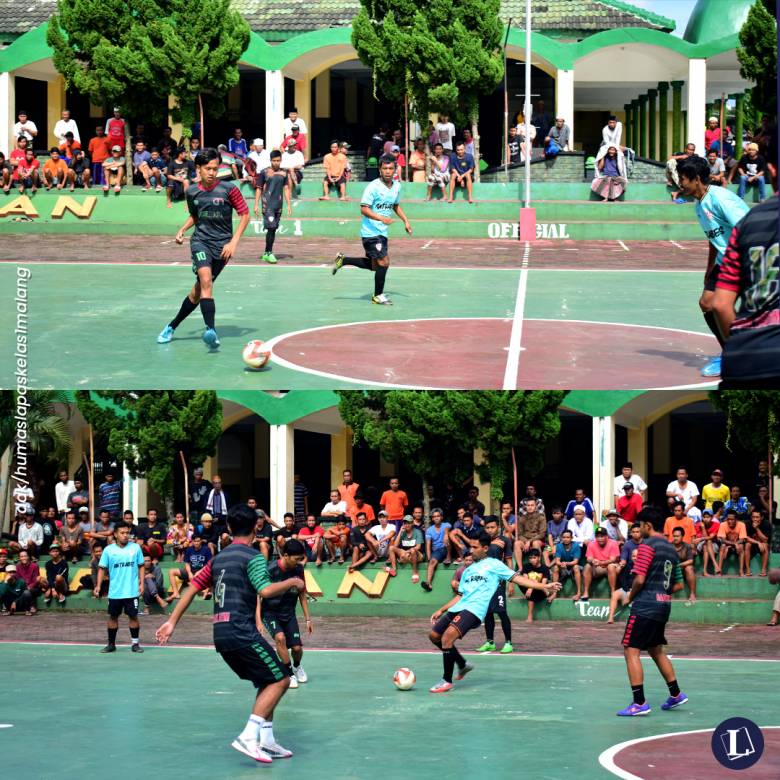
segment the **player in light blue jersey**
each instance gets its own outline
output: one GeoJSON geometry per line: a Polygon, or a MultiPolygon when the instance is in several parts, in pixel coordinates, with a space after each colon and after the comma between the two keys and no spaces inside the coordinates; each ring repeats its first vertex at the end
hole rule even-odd
{"type": "Polygon", "coordinates": [[[139,596],[143,593],[144,575],[144,563],[142,550],[138,544],[130,541],[130,525],[120,521],[115,525],[114,532],[116,542],[105,548],[100,559],[97,580],[93,595],[98,599],[106,574],[109,578],[108,607],[108,644],[99,652],[107,653],[116,652],[116,637],[118,630],[118,617],[124,611],[128,617],[133,653],[143,653],[139,640],[140,629],[138,615],[139,596]]]}
{"type": "Polygon", "coordinates": [[[412,235],[412,228],[400,205],[400,182],[393,180],[396,163],[392,156],[385,155],[380,159],[379,178],[369,183],[365,189],[361,201],[362,222],[360,232],[366,257],[346,257],[341,252],[336,256],[332,269],[334,275],[343,265],[351,265],[375,272],[373,303],[384,305],[393,303],[383,292],[390,261],[388,247],[388,226],[394,221],[391,215],[395,213],[403,223],[407,234],[412,235]]]}
{"type": "Polygon", "coordinates": [[[493,539],[484,531],[477,539],[471,541],[474,562],[462,574],[457,595],[432,615],[431,620],[433,624],[429,637],[432,643],[442,650],[444,671],[442,680],[431,688],[429,692],[438,693],[449,691],[453,686],[452,681],[455,664],[459,670],[456,680],[461,680],[474,668],[468,664],[455,646],[457,640],[463,638],[468,631],[479,626],[485,617],[493,597],[500,583],[508,581],[515,583],[523,589],[541,590],[548,594],[557,592],[561,587],[560,583],[543,584],[516,572],[497,559],[488,557],[488,552],[493,539]]]}
{"type": "MultiPolygon", "coordinates": [[[[677,169],[681,191],[696,200],[696,216],[709,242],[709,254],[707,270],[704,279],[704,288],[699,303],[707,325],[723,348],[725,341],[718,327],[713,308],[713,304],[719,269],[733,229],[749,211],[749,206],[736,194],[726,187],[709,184],[709,164],[707,160],[694,155],[679,164],[677,169]]],[[[716,377],[720,375],[721,355],[716,355],[702,368],[701,375],[707,377],[716,377]]]]}

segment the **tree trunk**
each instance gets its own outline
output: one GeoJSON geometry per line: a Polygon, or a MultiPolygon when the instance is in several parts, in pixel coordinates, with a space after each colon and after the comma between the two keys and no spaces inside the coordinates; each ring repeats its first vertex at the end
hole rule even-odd
{"type": "Polygon", "coordinates": [[[169,526],[172,523],[175,516],[174,498],[172,494],[167,494],[163,499],[165,505],[166,515],[166,520],[169,526]]]}
{"type": "Polygon", "coordinates": [[[205,129],[204,110],[202,96],[199,92],[198,99],[200,119],[200,145],[201,149],[205,149],[205,129]]]}
{"type": "Polygon", "coordinates": [[[425,518],[430,516],[430,497],[428,493],[428,481],[427,477],[423,476],[422,481],[422,490],[424,514],[425,518]]]}
{"type": "Polygon", "coordinates": [[[183,509],[186,520],[186,526],[189,532],[191,528],[190,521],[188,479],[188,466],[183,451],[180,450],[179,453],[183,469],[184,483],[184,509],[183,509]]]}

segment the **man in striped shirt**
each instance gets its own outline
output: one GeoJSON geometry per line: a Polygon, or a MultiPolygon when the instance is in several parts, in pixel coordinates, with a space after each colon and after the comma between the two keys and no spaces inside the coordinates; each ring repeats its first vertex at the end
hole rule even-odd
{"type": "Polygon", "coordinates": [[[663,535],[664,517],[656,507],[647,507],[637,514],[637,521],[640,525],[643,542],[637,549],[637,556],[633,566],[634,580],[626,601],[633,604],[622,641],[633,698],[630,705],[617,713],[618,716],[629,717],[648,715],[652,711],[644,696],[644,674],[641,661],[641,651],[646,650],[655,663],[668,686],[669,696],[661,706],[663,710],[673,709],[689,700],[678,686],[674,669],[664,650],[667,643],[664,632],[671,610],[672,593],[684,588],[676,549],[663,535]]]}
{"type": "Polygon", "coordinates": [[[293,588],[303,591],[305,587],[303,580],[295,576],[273,584],[268,574],[265,557],[251,545],[256,519],[256,513],[244,503],[230,509],[227,522],[234,542],[214,557],[195,576],[167,621],[156,632],[157,639],[162,645],[168,642],[179,620],[197,594],[208,587],[214,594],[213,632],[215,649],[238,676],[253,683],[258,691],[250,717],[243,731],[232,743],[232,747],[259,762],[271,763],[274,758],[289,758],[293,753],[277,743],[273,733],[273,712],[290,685],[290,673],[271,646],[261,635],[256,624],[258,596],[264,599],[275,598],[293,588]]]}

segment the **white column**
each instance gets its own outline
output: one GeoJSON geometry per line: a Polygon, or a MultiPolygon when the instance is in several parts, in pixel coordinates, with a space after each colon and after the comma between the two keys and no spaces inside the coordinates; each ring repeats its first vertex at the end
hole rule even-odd
{"type": "Polygon", "coordinates": [[[292,425],[270,425],[270,514],[276,523],[281,523],[284,512],[293,511],[294,503],[294,429],[292,425]]]}
{"type": "Polygon", "coordinates": [[[615,425],[612,416],[606,417],[594,417],[592,421],[593,475],[593,494],[592,498],[596,511],[599,515],[606,508],[611,507],[613,501],[612,492],[615,469],[615,425]]]}
{"type": "Polygon", "coordinates": [[[688,137],[683,139],[684,144],[691,142],[695,144],[697,154],[703,154],[705,142],[706,105],[707,68],[705,59],[690,59],[689,64],[687,91],[687,117],[688,137]]]}
{"type": "Polygon", "coordinates": [[[570,129],[569,149],[574,149],[574,71],[557,69],[556,78],[556,118],[560,116],[564,117],[566,123],[570,129]]]}
{"type": "Polygon", "coordinates": [[[266,107],[265,116],[266,120],[265,139],[265,145],[267,149],[273,149],[279,147],[283,139],[282,132],[282,125],[284,117],[284,80],[282,71],[281,70],[266,71],[266,107]]]}
{"type": "Polygon", "coordinates": [[[6,159],[10,156],[10,152],[16,147],[11,144],[11,131],[13,124],[13,76],[8,72],[2,72],[0,75],[0,150],[6,155],[6,159]]]}
{"type": "Polygon", "coordinates": [[[137,517],[135,504],[137,503],[136,497],[137,491],[135,481],[131,476],[126,466],[123,463],[122,484],[123,490],[121,511],[123,512],[127,509],[133,511],[135,521],[137,525],[137,517]]]}

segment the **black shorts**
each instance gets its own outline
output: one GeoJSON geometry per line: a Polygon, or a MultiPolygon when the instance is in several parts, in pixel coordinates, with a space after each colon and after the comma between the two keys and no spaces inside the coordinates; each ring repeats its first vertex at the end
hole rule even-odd
{"type": "Polygon", "coordinates": [[[273,211],[263,211],[263,226],[265,230],[274,229],[278,229],[280,226],[282,210],[280,208],[273,211]]]}
{"type": "Polygon", "coordinates": [[[503,581],[495,591],[488,608],[488,614],[499,613],[503,613],[507,611],[506,592],[506,585],[503,581]]]}
{"type": "Polygon", "coordinates": [[[220,651],[222,658],[240,679],[249,680],[257,689],[262,689],[285,678],[287,673],[273,648],[263,638],[259,638],[256,642],[251,645],[236,650],[220,651]]]}
{"type": "Polygon", "coordinates": [[[222,247],[206,243],[202,241],[194,240],[191,243],[192,268],[193,272],[197,277],[198,269],[205,267],[210,267],[212,271],[212,279],[215,280],[219,275],[227,264],[227,261],[221,257],[222,247]]]}
{"type": "Polygon", "coordinates": [[[646,650],[653,647],[667,644],[664,632],[667,621],[660,621],[631,613],[628,619],[622,642],[622,646],[646,650]]]}
{"type": "Polygon", "coordinates": [[[137,597],[135,598],[129,598],[115,599],[109,598],[107,611],[109,616],[113,618],[118,618],[123,612],[130,618],[137,618],[139,601],[137,597]]]}
{"type": "Polygon", "coordinates": [[[388,239],[384,236],[376,236],[368,238],[364,237],[361,239],[366,256],[370,260],[375,261],[384,258],[388,255],[388,239]]]}
{"type": "Polygon", "coordinates": [[[263,624],[270,635],[274,638],[279,633],[283,633],[288,647],[302,646],[302,642],[300,630],[297,619],[294,615],[288,618],[272,613],[267,613],[262,615],[263,624]]]}
{"type": "Polygon", "coordinates": [[[446,558],[448,553],[447,548],[443,547],[436,550],[432,549],[431,554],[430,560],[436,560],[438,563],[442,563],[446,558]]]}
{"type": "Polygon", "coordinates": [[[717,263],[713,263],[713,266],[705,273],[704,280],[704,290],[707,291],[714,292],[716,288],[720,267],[717,263]]]}
{"type": "Polygon", "coordinates": [[[462,639],[470,630],[478,627],[482,622],[477,616],[467,610],[456,612],[447,612],[439,618],[431,630],[441,636],[448,627],[452,625],[457,629],[462,639]]]}

